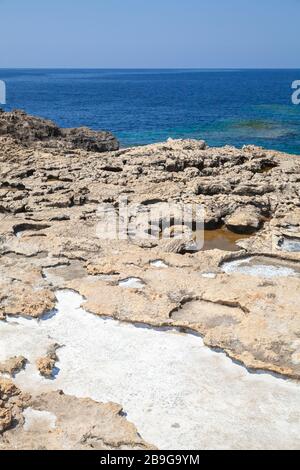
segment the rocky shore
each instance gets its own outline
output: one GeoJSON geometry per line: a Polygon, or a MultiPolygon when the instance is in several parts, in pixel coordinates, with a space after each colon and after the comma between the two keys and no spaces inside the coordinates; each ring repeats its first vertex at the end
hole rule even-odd
{"type": "Polygon", "coordinates": [[[12,136],[15,141],[25,146],[35,146],[38,148],[65,149],[82,149],[87,151],[100,152],[105,152],[119,149],[119,144],[117,140],[110,132],[104,131],[93,131],[84,127],[80,128],[66,129],[59,128],[54,122],[37,117],[27,115],[25,112],[18,110],[6,113],[0,109],[0,136],[12,136]]]}
{"type": "MultiPolygon", "coordinates": [[[[52,391],[20,390],[15,379],[33,367],[38,375],[39,368],[48,372],[59,366],[62,345],[40,344],[35,364],[19,347],[7,349],[2,328],[12,329],[30,318],[45,322],[57,306],[57,292],[61,290],[76,292],[84,298],[84,309],[94,315],[149,328],[174,328],[178,331],[199,334],[208,348],[224,353],[242,368],[252,372],[263,372],[298,382],[300,375],[300,157],[251,146],[211,148],[202,140],[174,140],[142,147],[120,149],[117,140],[109,132],[94,132],[84,129],[61,130],[53,123],[18,112],[0,113],[0,258],[0,332],[2,345],[0,355],[0,448],[38,448],[35,425],[44,432],[41,443],[44,448],[148,448],[156,446],[156,442],[146,443],[121,413],[122,406],[67,395],[55,390],[55,373],[52,378],[52,391]],[[108,204],[118,210],[120,197],[126,197],[130,203],[157,210],[163,219],[164,203],[204,205],[205,211],[205,238],[216,240],[210,249],[189,249],[193,240],[186,238],[145,237],[116,240],[101,239],[98,235],[99,205],[108,204]],[[236,248],[224,251],[224,242],[229,238],[236,248]],[[78,426],[80,412],[89,418],[78,426]],[[54,414],[59,425],[55,427],[50,419],[54,414]],[[33,410],[44,414],[35,419],[33,410]],[[26,431],[26,423],[35,421],[26,431]]],[[[172,227],[176,233],[176,213],[172,227]]],[[[161,220],[157,224],[159,232],[161,220]]]]}

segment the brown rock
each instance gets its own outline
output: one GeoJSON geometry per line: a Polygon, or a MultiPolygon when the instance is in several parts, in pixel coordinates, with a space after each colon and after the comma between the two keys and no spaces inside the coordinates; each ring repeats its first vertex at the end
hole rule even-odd
{"type": "Polygon", "coordinates": [[[24,394],[15,386],[11,380],[5,379],[0,379],[0,434],[2,433],[11,427],[14,421],[18,422],[22,421],[22,417],[21,413],[23,409],[27,404],[30,397],[26,394],[24,394]]]}
{"type": "Polygon", "coordinates": [[[57,361],[58,361],[58,357],[56,353],[57,349],[61,347],[60,346],[56,344],[54,344],[48,349],[47,354],[45,357],[39,358],[36,362],[37,369],[39,370],[40,374],[46,378],[51,378],[53,375],[53,370],[57,361]]]}
{"type": "Polygon", "coordinates": [[[12,357],[5,361],[0,363],[0,373],[7,374],[13,376],[20,371],[25,368],[27,360],[23,356],[19,356],[17,357],[12,357]]]}

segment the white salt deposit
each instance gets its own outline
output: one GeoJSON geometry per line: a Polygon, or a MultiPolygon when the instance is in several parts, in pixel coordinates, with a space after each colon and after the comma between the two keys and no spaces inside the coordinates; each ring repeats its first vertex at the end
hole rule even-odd
{"type": "Polygon", "coordinates": [[[228,274],[235,273],[239,273],[247,275],[260,277],[265,278],[286,277],[290,276],[294,276],[298,274],[296,270],[290,267],[281,265],[280,264],[276,265],[276,261],[274,261],[274,264],[268,263],[252,262],[253,258],[249,258],[245,259],[241,259],[227,262],[225,262],[222,266],[223,271],[228,274]]]}
{"type": "Polygon", "coordinates": [[[131,277],[120,281],[119,284],[119,286],[124,288],[141,289],[145,287],[145,286],[144,282],[141,279],[133,277],[131,277]]]}
{"type": "Polygon", "coordinates": [[[41,430],[46,431],[50,431],[55,430],[57,417],[52,413],[45,411],[39,411],[32,408],[26,408],[23,413],[25,419],[24,426],[24,430],[27,432],[41,432],[41,430]]]}
{"type": "Polygon", "coordinates": [[[168,268],[168,265],[162,260],[155,260],[150,262],[150,265],[157,268],[168,268]]]}
{"type": "Polygon", "coordinates": [[[292,252],[300,252],[300,239],[298,238],[284,238],[283,242],[281,243],[280,247],[283,251],[292,252]]]}
{"type": "Polygon", "coordinates": [[[103,319],[88,313],[80,307],[82,299],[78,294],[68,291],[58,291],[57,314],[46,321],[34,322],[27,320],[19,324],[0,323],[0,360],[21,353],[31,361],[25,370],[17,374],[15,381],[23,390],[38,393],[44,391],[62,389],[65,393],[79,397],[88,397],[101,402],[111,401],[122,404],[129,420],[133,422],[144,439],[162,449],[237,449],[241,448],[260,449],[295,449],[300,447],[300,414],[299,385],[267,374],[249,374],[246,369],[234,363],[223,354],[216,353],[204,346],[203,341],[197,336],[137,327],[110,319],[103,319]],[[35,360],[46,353],[48,346],[54,342],[65,346],[57,351],[60,361],[56,364],[60,370],[55,380],[49,381],[39,375],[35,366],[35,360]]]}

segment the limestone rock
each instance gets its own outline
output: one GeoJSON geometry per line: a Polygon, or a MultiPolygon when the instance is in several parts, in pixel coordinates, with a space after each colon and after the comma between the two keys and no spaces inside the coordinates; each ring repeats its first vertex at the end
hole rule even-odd
{"type": "MultiPolygon", "coordinates": [[[[144,441],[139,435],[134,425],[128,422],[122,413],[122,406],[112,403],[97,403],[90,399],[81,399],[65,395],[59,391],[44,394],[32,399],[28,404],[28,408],[24,411],[25,422],[16,428],[5,433],[4,438],[0,444],[0,449],[11,450],[120,450],[149,450],[155,448],[144,441]]],[[[4,418],[3,423],[8,423],[9,417],[4,418]]]]}
{"type": "Polygon", "coordinates": [[[105,152],[109,151],[118,150],[119,144],[115,137],[109,132],[105,131],[93,131],[85,127],[80,128],[68,129],[61,129],[61,133],[64,141],[73,148],[78,149],[83,149],[88,151],[97,152],[105,152]]]}
{"type": "Polygon", "coordinates": [[[16,357],[12,357],[5,361],[0,363],[0,373],[4,374],[8,374],[12,376],[21,371],[26,365],[27,360],[23,356],[20,356],[16,357]]]}
{"type": "Polygon", "coordinates": [[[0,435],[12,426],[14,421],[17,422],[22,422],[22,417],[21,413],[24,408],[27,404],[30,398],[29,394],[24,394],[15,386],[11,380],[5,379],[0,379],[0,435]]]}
{"type": "Polygon", "coordinates": [[[56,344],[52,344],[49,348],[45,357],[40,357],[42,358],[37,359],[36,363],[37,369],[38,369],[40,374],[46,378],[50,379],[53,375],[53,370],[57,361],[58,361],[58,357],[56,352],[60,347],[60,346],[56,344]]]}
{"type": "Polygon", "coordinates": [[[17,110],[10,112],[0,112],[0,136],[12,136],[16,141],[26,145],[31,145],[38,142],[54,148],[63,146],[70,149],[84,149],[88,151],[99,152],[118,150],[119,146],[118,142],[114,136],[109,132],[103,131],[93,131],[87,128],[65,129],[61,129],[52,121],[43,119],[28,115],[22,111],[17,110]]]}
{"type": "MultiPolygon", "coordinates": [[[[86,300],[87,310],[98,315],[107,315],[123,321],[144,323],[154,326],[176,326],[193,329],[202,334],[207,345],[224,349],[228,355],[250,368],[268,370],[298,379],[300,373],[298,335],[300,326],[298,313],[300,282],[298,275],[267,279],[260,273],[255,275],[222,272],[222,262],[226,259],[234,260],[251,253],[268,255],[276,265],[281,261],[299,263],[300,255],[295,242],[295,250],[289,252],[277,244],[282,237],[299,237],[300,157],[250,146],[240,149],[232,147],[212,148],[197,140],[169,140],[163,143],[102,153],[100,159],[98,153],[80,148],[81,131],[57,131],[55,125],[33,120],[19,113],[2,114],[0,118],[0,181],[0,252],[1,262],[0,285],[0,317],[18,322],[19,315],[40,318],[56,306],[55,289],[71,288],[81,293],[86,300]],[[202,205],[205,210],[204,221],[206,228],[215,229],[225,223],[232,230],[254,233],[239,244],[241,252],[231,253],[221,250],[194,252],[185,247],[189,240],[160,238],[163,218],[159,211],[164,203],[202,205]],[[121,198],[127,198],[130,205],[137,205],[142,220],[145,208],[158,208],[158,213],[152,217],[158,226],[156,238],[130,239],[99,237],[99,211],[108,205],[117,217],[121,198]],[[131,277],[141,279],[145,286],[139,290],[121,288],[118,282],[131,277]],[[164,269],[157,268],[150,263],[160,259],[168,266],[164,269]],[[213,303],[207,315],[204,302],[213,303]]],[[[174,213],[173,224],[180,225],[178,216],[174,213]]],[[[53,364],[44,364],[46,371],[53,364]]]]}
{"type": "Polygon", "coordinates": [[[252,233],[256,231],[260,228],[262,221],[262,217],[258,210],[252,206],[245,206],[235,210],[234,212],[225,219],[226,226],[231,230],[237,233],[252,233]]]}

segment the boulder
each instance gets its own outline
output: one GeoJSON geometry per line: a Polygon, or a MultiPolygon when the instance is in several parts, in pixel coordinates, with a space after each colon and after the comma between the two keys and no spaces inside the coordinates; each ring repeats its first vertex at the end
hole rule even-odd
{"type": "Polygon", "coordinates": [[[246,206],[244,207],[240,207],[237,209],[230,215],[225,219],[225,223],[228,229],[234,232],[242,234],[247,233],[252,233],[256,231],[260,228],[262,221],[262,217],[256,208],[251,206],[246,206]]]}

